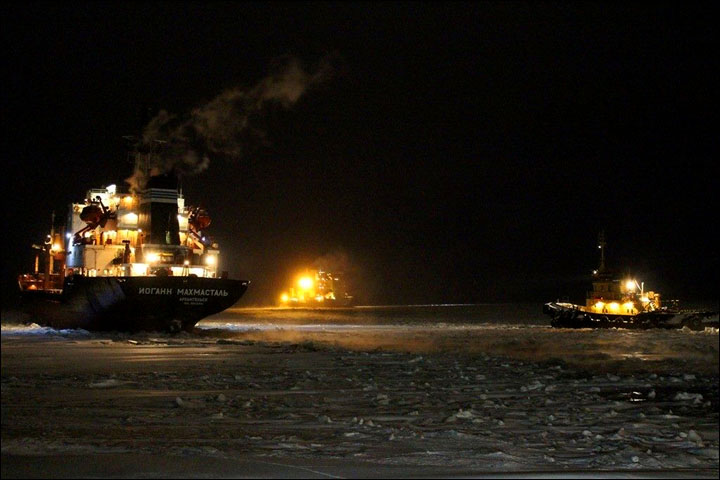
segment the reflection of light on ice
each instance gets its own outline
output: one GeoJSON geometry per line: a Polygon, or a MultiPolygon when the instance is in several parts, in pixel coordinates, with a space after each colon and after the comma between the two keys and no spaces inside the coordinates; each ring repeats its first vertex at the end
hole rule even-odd
{"type": "MultiPolygon", "coordinates": [[[[378,350],[403,352],[484,355],[499,356],[533,362],[557,360],[588,368],[637,368],[641,364],[653,363],[653,368],[660,368],[661,363],[671,368],[678,359],[703,366],[717,349],[717,329],[696,332],[688,329],[682,330],[568,329],[559,329],[544,325],[445,323],[424,321],[416,324],[398,323],[359,323],[360,318],[332,318],[335,322],[322,322],[327,318],[317,317],[306,323],[289,323],[277,318],[250,318],[245,321],[232,322],[213,320],[199,323],[196,328],[211,335],[226,335],[240,337],[244,340],[294,343],[309,342],[315,344],[361,351],[373,351],[378,350]]],[[[306,317],[297,320],[311,320],[306,317]]]]}
{"type": "Polygon", "coordinates": [[[285,324],[263,323],[211,323],[198,324],[196,328],[203,330],[212,330],[219,329],[237,332],[256,331],[276,331],[280,330],[293,331],[340,331],[344,330],[367,331],[379,331],[418,332],[440,329],[444,331],[471,331],[494,330],[512,330],[539,329],[550,330],[551,327],[534,325],[525,326],[509,325],[490,325],[434,324],[409,325],[403,324],[368,325],[360,324],[333,324],[329,323],[319,324],[285,324]]]}

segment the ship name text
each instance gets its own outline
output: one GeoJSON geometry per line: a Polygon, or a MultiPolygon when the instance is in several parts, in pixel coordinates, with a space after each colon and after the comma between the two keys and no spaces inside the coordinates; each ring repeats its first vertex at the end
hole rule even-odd
{"type": "Polygon", "coordinates": [[[175,293],[172,288],[144,287],[138,288],[138,294],[145,295],[173,295],[173,293],[182,296],[221,296],[225,297],[229,295],[228,291],[224,289],[214,289],[192,288],[177,288],[175,293]]]}

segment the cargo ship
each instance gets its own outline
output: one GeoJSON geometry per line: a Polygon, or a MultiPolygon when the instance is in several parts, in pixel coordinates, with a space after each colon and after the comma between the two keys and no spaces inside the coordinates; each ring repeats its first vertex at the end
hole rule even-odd
{"type": "Polygon", "coordinates": [[[59,329],[72,329],[130,331],[192,331],[196,323],[205,317],[222,311],[236,303],[248,288],[249,281],[230,279],[226,271],[218,271],[220,251],[218,245],[205,232],[211,221],[206,208],[186,205],[184,196],[178,186],[178,176],[173,173],[151,176],[141,192],[120,192],[115,185],[89,190],[83,203],[70,203],[66,225],[55,229],[54,213],[50,233],[42,245],[33,245],[36,251],[34,271],[18,277],[22,309],[29,314],[33,322],[59,329]]]}
{"type": "Polygon", "coordinates": [[[718,312],[699,310],[680,309],[678,301],[673,301],[668,305],[664,305],[660,293],[650,290],[646,290],[644,284],[629,276],[618,276],[612,271],[606,268],[605,259],[606,244],[603,231],[597,240],[600,251],[600,265],[592,274],[592,290],[587,292],[585,305],[580,305],[557,301],[544,304],[543,313],[551,317],[551,326],[563,328],[624,328],[635,329],[664,328],[669,329],[686,327],[695,330],[702,330],[707,327],[718,328],[718,312]]]}
{"type": "Polygon", "coordinates": [[[334,307],[350,307],[353,303],[353,297],[345,289],[345,284],[340,274],[335,274],[321,270],[307,270],[298,277],[292,287],[280,295],[280,305],[287,307],[323,308],[334,307]]]}

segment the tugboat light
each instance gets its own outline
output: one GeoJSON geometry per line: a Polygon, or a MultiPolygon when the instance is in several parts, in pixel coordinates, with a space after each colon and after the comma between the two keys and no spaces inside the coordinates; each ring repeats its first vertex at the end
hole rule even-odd
{"type": "Polygon", "coordinates": [[[205,259],[205,263],[208,265],[215,265],[217,260],[215,256],[213,255],[207,255],[205,259]]]}

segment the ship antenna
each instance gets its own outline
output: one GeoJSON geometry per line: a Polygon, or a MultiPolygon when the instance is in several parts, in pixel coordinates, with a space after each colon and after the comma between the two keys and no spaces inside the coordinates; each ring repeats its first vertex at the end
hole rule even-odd
{"type": "Polygon", "coordinates": [[[601,230],[599,234],[598,241],[598,247],[600,250],[600,263],[599,267],[598,272],[605,272],[605,251],[606,243],[605,239],[604,230],[601,230]]]}
{"type": "Polygon", "coordinates": [[[121,137],[127,141],[127,162],[135,164],[133,165],[135,170],[141,169],[146,175],[146,169],[147,161],[143,162],[141,158],[139,147],[140,141],[137,136],[131,135],[126,135],[121,137]]]}

